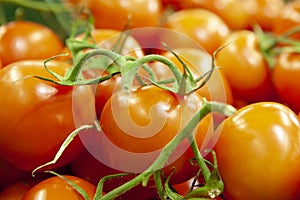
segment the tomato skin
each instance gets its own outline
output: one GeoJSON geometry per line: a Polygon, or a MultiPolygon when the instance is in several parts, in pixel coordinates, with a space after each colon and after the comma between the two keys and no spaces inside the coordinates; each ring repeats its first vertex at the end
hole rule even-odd
{"type": "MultiPolygon", "coordinates": [[[[284,6],[278,18],[274,23],[274,26],[272,32],[276,34],[282,34],[291,29],[294,28],[299,25],[300,21],[300,2],[298,1],[291,1],[284,6]]],[[[297,33],[293,34],[291,37],[295,39],[300,39],[300,35],[298,31],[297,33]]]]}
{"type": "Polygon", "coordinates": [[[133,26],[130,28],[149,27],[153,26],[155,27],[159,26],[162,13],[162,6],[160,0],[130,0],[132,1],[114,0],[109,2],[104,0],[91,0],[87,1],[83,1],[87,6],[91,12],[93,16],[95,21],[94,23],[96,28],[108,28],[120,30],[123,30],[127,22],[129,16],[129,24],[133,26]]]}
{"type": "Polygon", "coordinates": [[[1,176],[0,183],[0,190],[1,190],[10,185],[14,183],[28,178],[32,176],[28,173],[20,170],[8,163],[2,160],[0,160],[0,178],[1,176]]]}
{"type": "Polygon", "coordinates": [[[31,59],[46,59],[52,56],[59,54],[63,47],[63,43],[55,32],[49,28],[43,25],[34,22],[26,21],[20,20],[22,21],[13,21],[3,25],[3,31],[0,38],[0,57],[2,58],[3,66],[7,65],[10,63],[17,61],[31,59]]]}
{"type": "MultiPolygon", "coordinates": [[[[83,200],[84,198],[63,179],[57,176],[54,176],[38,183],[27,192],[22,199],[23,200],[57,200],[61,199],[70,200],[79,199],[83,200]]],[[[96,187],[92,184],[85,180],[75,176],[65,175],[64,176],[64,177],[76,184],[84,190],[87,194],[90,200],[91,199],[92,199],[95,194],[96,190],[96,187]]]]}
{"type": "Polygon", "coordinates": [[[198,1],[192,0],[184,0],[186,1],[178,0],[163,0],[163,5],[166,7],[170,6],[178,10],[184,9],[197,8],[202,8],[206,9],[215,13],[222,18],[231,29],[236,30],[245,29],[249,27],[250,19],[250,14],[246,12],[246,10],[244,0],[196,0],[198,1]]]}
{"type": "Polygon", "coordinates": [[[250,26],[254,26],[252,25],[257,24],[263,29],[266,30],[272,30],[274,26],[279,17],[283,7],[284,7],[284,1],[280,0],[249,0],[242,2],[246,5],[246,9],[245,11],[249,13],[250,17],[251,17],[250,26]]]}
{"type": "MultiPolygon", "coordinates": [[[[23,78],[27,76],[37,75],[50,78],[54,78],[44,69],[43,61],[34,60],[36,61],[21,61],[13,63],[0,70],[0,88],[2,93],[0,103],[1,107],[0,112],[6,114],[0,116],[0,143],[1,147],[0,158],[22,170],[31,171],[38,166],[52,160],[58,149],[67,136],[75,129],[72,112],[72,97],[73,87],[61,86],[31,77],[23,78]]],[[[59,161],[52,167],[56,167],[64,165],[76,158],[79,153],[84,149],[79,138],[75,139],[66,150],[59,161]]],[[[55,61],[48,62],[49,68],[62,75],[64,74],[69,67],[67,63],[55,61]]],[[[89,90],[80,90],[81,94],[87,96],[89,90]]]]}
{"type": "Polygon", "coordinates": [[[215,148],[218,161],[219,170],[225,185],[225,191],[224,193],[225,199],[288,199],[299,199],[300,195],[300,174],[299,170],[300,164],[300,122],[294,112],[282,104],[271,102],[261,102],[259,103],[251,104],[239,110],[233,115],[227,118],[219,127],[216,132],[221,134],[215,148]]]}
{"type": "Polygon", "coordinates": [[[270,72],[268,67],[260,51],[258,46],[258,42],[254,32],[247,30],[241,30],[233,33],[227,37],[223,44],[224,45],[228,45],[218,53],[216,57],[216,62],[217,66],[221,67],[223,70],[232,89],[233,97],[241,99],[252,102],[260,101],[273,100],[275,95],[275,92],[270,80],[270,72]]]}
{"type": "Polygon", "coordinates": [[[8,186],[1,191],[0,194],[0,200],[21,200],[22,198],[26,193],[28,191],[37,183],[34,181],[20,181],[8,186]]]}
{"type": "MultiPolygon", "coordinates": [[[[215,49],[219,48],[225,38],[229,35],[230,31],[229,27],[227,25],[219,16],[212,12],[201,8],[197,8],[195,9],[191,9],[181,10],[174,13],[169,16],[168,17],[163,27],[173,30],[178,31],[190,37],[199,43],[208,53],[212,54],[215,49]]],[[[174,42],[175,41],[180,41],[180,39],[172,38],[174,42]]]]}
{"type": "Polygon", "coordinates": [[[300,69],[299,65],[300,61],[300,54],[287,53],[283,53],[278,56],[278,57],[273,70],[272,75],[272,79],[275,86],[277,92],[282,101],[289,105],[295,112],[299,112],[300,110],[300,87],[297,83],[300,77],[300,69]]]}
{"type": "Polygon", "coordinates": [[[151,86],[139,87],[130,94],[120,90],[113,94],[112,98],[105,105],[100,118],[100,124],[105,135],[114,143],[119,147],[130,152],[142,153],[152,152],[162,148],[174,137],[187,120],[182,117],[184,111],[191,115],[198,109],[202,102],[196,97],[191,96],[191,99],[195,105],[193,106],[189,104],[187,100],[181,100],[181,97],[169,91],[161,89],[155,86],[151,86]],[[126,142],[129,142],[134,145],[128,146],[126,142]],[[186,105],[186,110],[182,107],[186,105]]]}

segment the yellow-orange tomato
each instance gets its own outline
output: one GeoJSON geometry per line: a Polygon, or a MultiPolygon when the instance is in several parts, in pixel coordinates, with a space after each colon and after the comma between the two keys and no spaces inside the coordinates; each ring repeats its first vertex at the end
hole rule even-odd
{"type": "Polygon", "coordinates": [[[277,58],[277,59],[276,63],[272,72],[272,80],[277,92],[280,99],[296,112],[300,112],[300,86],[298,82],[300,78],[300,54],[296,53],[281,53],[277,58]]]}
{"type": "MultiPolygon", "coordinates": [[[[278,18],[274,23],[274,26],[272,31],[276,34],[282,34],[291,29],[297,27],[300,23],[300,1],[292,1],[284,6],[278,18]]],[[[290,36],[296,39],[300,39],[300,33],[298,32],[290,36]]]]}
{"type": "MultiPolygon", "coordinates": [[[[230,31],[229,27],[227,25],[219,16],[212,12],[204,9],[191,9],[181,10],[174,13],[168,17],[164,26],[167,28],[183,33],[190,37],[199,43],[207,52],[212,53],[222,44],[225,38],[229,35],[230,31]]],[[[173,40],[173,42],[178,42],[181,40],[174,38],[168,38],[173,40]]]]}
{"type": "Polygon", "coordinates": [[[245,5],[244,6],[246,7],[245,12],[249,12],[248,13],[251,17],[250,25],[252,26],[256,24],[260,25],[264,30],[272,30],[275,22],[276,22],[284,6],[284,1],[280,0],[243,0],[245,5]]]}
{"type": "Polygon", "coordinates": [[[232,89],[233,96],[247,101],[256,101],[269,100],[273,99],[275,92],[270,80],[270,74],[268,66],[266,63],[264,58],[259,49],[258,41],[254,32],[247,30],[243,30],[234,32],[228,36],[222,45],[228,45],[219,52],[216,57],[216,62],[219,67],[224,71],[228,81],[232,89]]]}
{"type": "Polygon", "coordinates": [[[220,16],[226,23],[230,28],[237,30],[241,29],[248,28],[250,19],[250,15],[249,14],[245,9],[249,9],[245,6],[244,0],[196,0],[198,1],[192,0],[184,0],[186,1],[178,0],[163,0],[164,5],[167,6],[169,5],[178,9],[201,8],[203,8],[213,12],[220,16]]]}
{"type": "Polygon", "coordinates": [[[292,110],[282,104],[270,102],[262,102],[251,104],[239,110],[233,115],[227,118],[218,128],[216,134],[221,134],[215,147],[218,163],[218,168],[225,185],[224,195],[225,199],[248,200],[256,200],[277,199],[294,200],[300,198],[300,187],[299,182],[300,178],[300,123],[298,118],[292,110]]]}

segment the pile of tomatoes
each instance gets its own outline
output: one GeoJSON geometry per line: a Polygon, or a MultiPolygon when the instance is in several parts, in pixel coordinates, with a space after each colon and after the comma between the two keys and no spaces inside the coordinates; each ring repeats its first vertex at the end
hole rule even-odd
{"type": "Polygon", "coordinates": [[[25,19],[12,20],[0,26],[0,200],[75,199],[137,199],[144,200],[167,199],[223,199],[228,200],[267,199],[290,200],[300,199],[300,75],[300,1],[266,0],[132,0],[128,1],[80,0],[63,0],[57,4],[64,7],[74,19],[74,30],[78,19],[80,26],[86,26],[82,32],[72,30],[67,39],[59,37],[56,30],[43,24],[25,19]],[[187,136],[176,142],[180,134],[187,136]]]}

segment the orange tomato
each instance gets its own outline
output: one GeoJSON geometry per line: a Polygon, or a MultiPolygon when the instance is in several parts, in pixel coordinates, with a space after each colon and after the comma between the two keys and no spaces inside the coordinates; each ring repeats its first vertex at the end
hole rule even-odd
{"type": "MultiPolygon", "coordinates": [[[[228,26],[219,16],[212,12],[204,9],[191,9],[181,10],[174,13],[167,18],[164,26],[172,30],[181,32],[181,33],[185,34],[193,39],[199,43],[208,53],[212,54],[216,49],[220,47],[224,40],[229,34],[230,30],[228,26]]],[[[169,38],[168,42],[170,40],[178,42],[182,40],[175,38],[169,38]]]]}

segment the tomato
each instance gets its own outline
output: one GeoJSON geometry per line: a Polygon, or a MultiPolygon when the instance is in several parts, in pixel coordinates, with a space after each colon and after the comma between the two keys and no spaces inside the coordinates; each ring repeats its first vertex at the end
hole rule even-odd
{"type": "Polygon", "coordinates": [[[2,160],[0,160],[0,178],[1,176],[0,183],[0,190],[4,188],[9,185],[22,180],[31,176],[29,173],[25,172],[20,170],[8,163],[2,160]]]}
{"type": "MultiPolygon", "coordinates": [[[[201,8],[191,9],[181,10],[174,13],[167,17],[164,27],[168,28],[172,30],[178,31],[192,38],[200,44],[210,54],[218,48],[219,48],[225,38],[229,35],[230,31],[229,27],[227,25],[219,16],[212,12],[201,8]]],[[[182,41],[178,37],[178,39],[174,38],[169,38],[172,40],[178,42],[182,41]]]]}
{"type": "MultiPolygon", "coordinates": [[[[86,180],[94,184],[98,184],[99,180],[105,176],[110,175],[121,173],[125,173],[124,172],[110,167],[106,165],[96,158],[90,153],[86,150],[85,152],[78,157],[75,161],[71,163],[71,170],[73,174],[86,180]]],[[[155,187],[152,182],[151,186],[147,185],[147,187],[144,187],[140,184],[116,198],[122,200],[129,199],[127,200],[134,199],[147,200],[151,200],[158,195],[155,187]]],[[[103,190],[106,193],[126,182],[133,178],[136,175],[129,175],[127,176],[123,176],[108,180],[105,182],[103,190]]]]}
{"type": "Polygon", "coordinates": [[[275,86],[277,92],[282,100],[290,106],[295,112],[299,112],[300,110],[300,85],[298,84],[297,83],[300,77],[300,54],[296,53],[284,53],[280,54],[274,67],[272,75],[272,79],[275,86]]]}
{"type": "MultiPolygon", "coordinates": [[[[116,76],[101,83],[96,86],[95,91],[95,107],[97,116],[99,116],[106,102],[110,97],[114,91],[120,88],[121,80],[121,76],[116,76]]],[[[96,44],[98,48],[103,48],[108,50],[112,50],[116,44],[121,45],[117,43],[119,38],[124,36],[122,36],[120,31],[116,30],[108,29],[93,29],[91,32],[91,37],[88,41],[93,44],[96,44]]],[[[123,46],[121,50],[120,54],[124,55],[129,55],[136,58],[140,58],[144,55],[142,50],[139,44],[132,36],[128,36],[124,42],[123,46]]],[[[92,69],[84,70],[83,74],[84,73],[87,78],[94,78],[102,76],[107,75],[106,66],[101,66],[97,63],[101,63],[100,59],[104,59],[96,56],[91,58],[91,62],[87,60],[87,65],[92,65],[92,69]],[[96,60],[99,59],[99,62],[96,60]]],[[[82,34],[77,37],[78,41],[83,38],[82,34]]],[[[117,47],[120,48],[120,46],[117,47]]]]}
{"type": "Polygon", "coordinates": [[[175,7],[175,9],[183,9],[198,8],[202,8],[206,9],[215,13],[223,19],[228,26],[232,29],[238,30],[248,28],[250,19],[250,14],[247,13],[245,5],[244,0],[197,0],[199,1],[191,0],[187,0],[183,1],[179,0],[163,0],[163,3],[165,7],[170,6],[175,7]]]}
{"type": "Polygon", "coordinates": [[[0,194],[0,200],[21,200],[22,198],[26,193],[28,191],[37,183],[34,181],[20,181],[8,186],[1,191],[0,194]]]}
{"type": "MultiPolygon", "coordinates": [[[[274,32],[276,34],[282,34],[289,30],[298,26],[300,22],[300,2],[298,1],[291,1],[284,6],[278,18],[274,23],[274,26],[272,32],[274,32]]],[[[290,37],[300,40],[300,36],[299,32],[294,34],[290,37]]]]}
{"type": "MultiPolygon", "coordinates": [[[[150,165],[159,154],[161,150],[185,125],[188,121],[201,106],[202,104],[201,98],[195,93],[184,97],[178,96],[169,91],[161,89],[152,85],[138,87],[128,94],[122,90],[116,91],[105,105],[100,118],[100,124],[103,131],[87,134],[80,134],[82,141],[93,155],[99,160],[105,164],[120,171],[139,173],[149,167],[150,165]]],[[[189,142],[185,139],[176,149],[164,167],[166,174],[170,174],[175,166],[175,174],[171,177],[171,181],[175,183],[183,182],[195,175],[198,169],[191,164],[189,159],[193,157],[193,153],[189,146],[189,142]]]]}
{"type": "Polygon", "coordinates": [[[49,28],[43,25],[34,22],[26,21],[20,20],[22,21],[13,21],[3,25],[3,30],[0,39],[0,57],[2,58],[3,66],[7,65],[10,63],[17,61],[29,59],[46,59],[52,56],[59,54],[63,48],[63,44],[61,40],[55,32],[49,28]]]}
{"type": "Polygon", "coordinates": [[[227,118],[217,129],[216,134],[220,134],[219,140],[215,146],[216,155],[217,155],[219,171],[223,179],[225,185],[225,189],[224,193],[225,199],[258,199],[299,199],[300,195],[300,173],[299,169],[300,165],[300,123],[298,118],[292,110],[280,103],[268,102],[259,102],[244,107],[239,110],[233,115],[227,118]]]}
{"type": "Polygon", "coordinates": [[[177,96],[173,93],[159,88],[155,86],[147,86],[145,87],[138,87],[136,90],[129,94],[124,91],[120,90],[113,94],[112,98],[108,101],[103,110],[100,121],[101,126],[106,136],[119,147],[125,150],[138,153],[145,153],[158,150],[162,148],[175,136],[182,125],[183,120],[182,116],[183,112],[187,112],[187,114],[194,114],[201,104],[200,100],[192,96],[190,100],[195,103],[195,107],[192,107],[185,98],[180,99],[181,97],[177,96]],[[128,142],[132,143],[129,147],[128,142]]]}
{"type": "MultiPolygon", "coordinates": [[[[231,104],[233,100],[232,97],[231,89],[223,71],[220,69],[216,68],[209,79],[204,86],[196,91],[197,92],[208,100],[226,102],[229,104],[231,104]]],[[[211,57],[207,54],[200,50],[191,48],[179,48],[173,50],[188,66],[192,72],[195,78],[196,78],[211,70],[211,57]]],[[[181,71],[183,71],[182,65],[178,60],[171,52],[167,52],[162,55],[172,60],[181,71]]],[[[168,77],[163,77],[166,78],[168,77]]]]}
{"type": "MultiPolygon", "coordinates": [[[[75,91],[70,86],[62,86],[41,80],[30,76],[35,75],[44,77],[53,78],[45,69],[42,61],[34,60],[36,61],[21,61],[13,63],[0,70],[0,87],[1,93],[0,108],[0,112],[5,114],[0,116],[0,145],[1,147],[0,158],[9,163],[22,170],[30,171],[42,164],[51,161],[62,143],[71,132],[75,130],[72,111],[72,92],[82,96],[83,102],[85,97],[89,98],[90,92],[86,87],[82,86],[75,91]]],[[[75,139],[66,150],[61,158],[54,167],[62,166],[73,160],[82,151],[83,147],[79,138],[75,139]]],[[[58,74],[63,75],[70,66],[65,62],[51,61],[47,65],[58,74]]]]}
{"type": "Polygon", "coordinates": [[[270,72],[268,67],[263,56],[260,51],[258,45],[258,41],[253,31],[245,30],[241,30],[233,33],[227,37],[223,44],[224,45],[228,45],[218,53],[216,57],[216,65],[222,68],[232,89],[233,97],[241,99],[252,102],[254,101],[273,100],[275,95],[274,89],[271,83],[270,78],[270,72]]]}
{"type": "Polygon", "coordinates": [[[274,26],[274,24],[278,19],[283,7],[284,7],[284,1],[280,0],[248,0],[244,2],[246,9],[245,11],[249,13],[251,17],[250,25],[252,26],[256,24],[260,25],[262,29],[267,30],[272,30],[274,26]]]}
{"type": "MultiPolygon", "coordinates": [[[[51,200],[66,199],[64,200],[84,199],[82,195],[75,190],[67,181],[58,176],[54,176],[38,183],[27,192],[22,199],[23,200],[51,200]]],[[[64,175],[64,179],[65,178],[74,183],[78,186],[85,191],[89,198],[90,199],[92,199],[95,194],[96,190],[96,187],[92,184],[76,176],[64,175]]]]}
{"type": "Polygon", "coordinates": [[[87,6],[87,7],[91,12],[94,18],[94,23],[96,28],[108,28],[120,30],[123,30],[127,22],[132,26],[131,28],[159,26],[162,13],[162,6],[160,0],[133,0],[129,1],[115,0],[109,2],[104,0],[90,0],[81,2],[87,6]]]}

